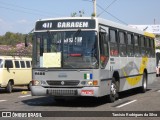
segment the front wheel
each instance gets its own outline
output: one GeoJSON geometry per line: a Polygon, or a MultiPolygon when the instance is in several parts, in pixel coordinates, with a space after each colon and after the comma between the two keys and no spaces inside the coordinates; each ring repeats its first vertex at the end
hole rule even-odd
{"type": "Polygon", "coordinates": [[[114,102],[117,98],[118,100],[119,95],[118,94],[119,86],[119,82],[114,80],[116,79],[114,78],[113,77],[110,88],[110,93],[108,97],[109,97],[109,102],[114,102]]]}
{"type": "Polygon", "coordinates": [[[31,90],[32,82],[31,82],[27,85],[28,91],[30,91],[31,90]]]}
{"type": "Polygon", "coordinates": [[[8,93],[11,93],[13,89],[13,85],[11,81],[9,81],[7,85],[6,90],[8,93]]]}

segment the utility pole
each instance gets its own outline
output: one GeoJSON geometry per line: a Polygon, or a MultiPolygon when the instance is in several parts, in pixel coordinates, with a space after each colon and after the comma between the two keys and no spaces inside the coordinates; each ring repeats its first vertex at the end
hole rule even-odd
{"type": "Polygon", "coordinates": [[[93,11],[93,17],[96,17],[96,0],[93,0],[93,9],[94,13],[93,11]]]}

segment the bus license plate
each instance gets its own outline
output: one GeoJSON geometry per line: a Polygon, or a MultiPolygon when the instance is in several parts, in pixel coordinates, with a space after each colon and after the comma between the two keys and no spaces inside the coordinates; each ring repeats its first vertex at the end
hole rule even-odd
{"type": "Polygon", "coordinates": [[[82,90],[81,93],[81,95],[93,95],[94,93],[94,91],[92,90],[82,90]]]}

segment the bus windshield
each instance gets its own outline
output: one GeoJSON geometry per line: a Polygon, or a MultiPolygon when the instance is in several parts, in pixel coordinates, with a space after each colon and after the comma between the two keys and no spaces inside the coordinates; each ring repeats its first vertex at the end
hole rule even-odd
{"type": "MultiPolygon", "coordinates": [[[[54,54],[59,53],[59,58],[60,59],[56,60],[60,62],[58,67],[63,68],[98,68],[98,62],[97,40],[97,36],[95,31],[84,31],[78,30],[76,31],[65,31],[38,33],[35,34],[35,35],[36,40],[34,42],[34,46],[36,46],[33,52],[37,56],[33,56],[33,61],[34,67],[46,67],[45,65],[46,61],[48,62],[49,67],[53,68],[57,66],[51,65],[52,63],[51,55],[52,56],[54,56],[54,54]],[[47,58],[45,57],[49,55],[50,55],[50,57],[47,58]]],[[[57,55],[53,60],[57,59],[58,57],[57,55]]]]}

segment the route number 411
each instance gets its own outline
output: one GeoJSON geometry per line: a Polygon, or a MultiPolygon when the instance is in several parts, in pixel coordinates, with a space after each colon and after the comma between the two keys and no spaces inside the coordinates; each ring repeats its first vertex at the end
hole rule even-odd
{"type": "Polygon", "coordinates": [[[47,22],[42,25],[44,29],[45,28],[52,28],[52,22],[47,22]]]}

